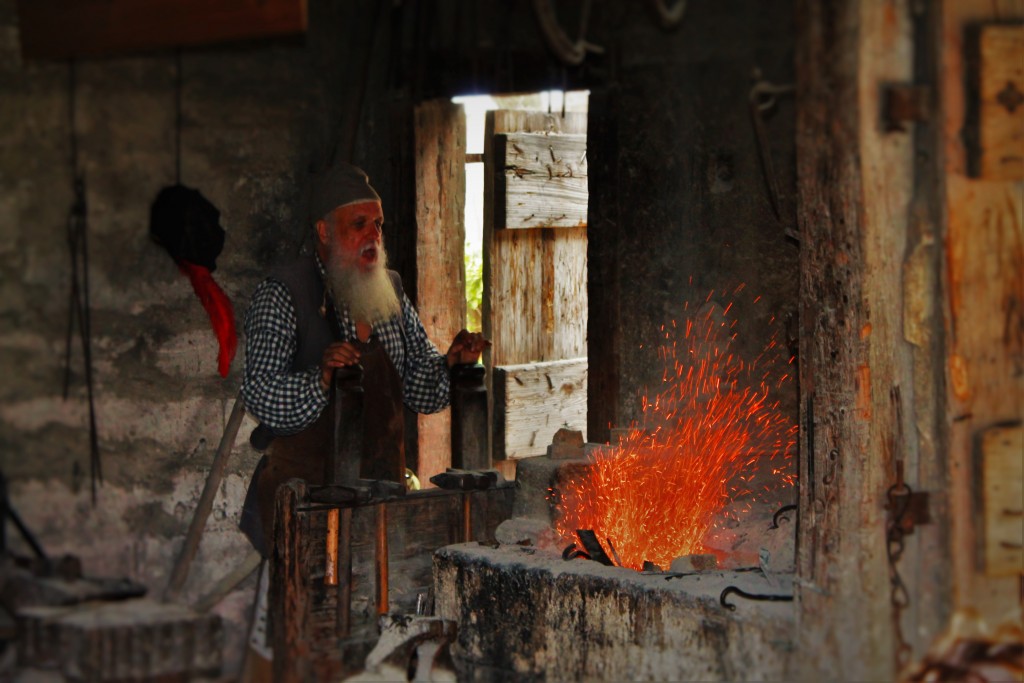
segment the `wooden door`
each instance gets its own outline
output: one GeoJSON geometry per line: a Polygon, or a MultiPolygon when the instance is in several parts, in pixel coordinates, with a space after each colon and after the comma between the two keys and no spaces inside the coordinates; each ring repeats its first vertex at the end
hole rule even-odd
{"type": "Polygon", "coordinates": [[[485,132],[484,260],[483,327],[493,346],[485,358],[491,380],[492,456],[495,463],[543,454],[555,431],[565,425],[583,431],[586,425],[587,241],[587,200],[586,113],[555,114],[501,110],[488,113],[485,132]]]}

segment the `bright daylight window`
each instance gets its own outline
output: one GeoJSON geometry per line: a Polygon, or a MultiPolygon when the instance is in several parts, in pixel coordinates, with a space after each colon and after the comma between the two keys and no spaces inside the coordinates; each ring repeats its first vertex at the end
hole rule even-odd
{"type": "Polygon", "coordinates": [[[473,330],[482,329],[481,311],[483,290],[482,268],[483,230],[484,166],[482,159],[484,149],[486,112],[497,109],[554,112],[587,112],[589,91],[572,91],[565,93],[556,90],[522,95],[472,95],[455,97],[452,101],[463,106],[466,114],[466,154],[472,160],[466,163],[465,227],[466,238],[464,255],[466,275],[467,328],[473,330]]]}

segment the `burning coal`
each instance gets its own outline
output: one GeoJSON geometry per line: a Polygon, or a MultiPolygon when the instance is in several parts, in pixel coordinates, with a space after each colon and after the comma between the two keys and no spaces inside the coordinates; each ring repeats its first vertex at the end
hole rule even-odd
{"type": "MultiPolygon", "coordinates": [[[[664,342],[657,351],[665,366],[660,388],[642,397],[643,425],[634,426],[616,447],[594,455],[587,475],[572,481],[558,492],[556,503],[560,513],[555,527],[566,543],[576,541],[576,529],[592,529],[603,543],[612,545],[622,565],[640,570],[645,559],[667,569],[674,558],[707,551],[701,543],[724,506],[732,499],[757,496],[749,484],[758,468],[770,467],[772,486],[791,486],[795,477],[791,460],[797,426],[783,413],[771,390],[793,381],[793,358],[787,363],[774,337],[755,360],[744,360],[731,351],[738,321],[728,316],[734,304],[722,305],[712,301],[713,291],[698,311],[691,314],[687,305],[684,309],[689,318],[663,327],[664,342]]],[[[742,293],[742,285],[733,292],[734,297],[742,293]]]]}

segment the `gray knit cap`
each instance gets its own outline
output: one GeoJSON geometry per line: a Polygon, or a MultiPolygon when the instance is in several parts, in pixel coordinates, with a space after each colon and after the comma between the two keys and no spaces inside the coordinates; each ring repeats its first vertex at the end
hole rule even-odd
{"type": "Polygon", "coordinates": [[[318,173],[313,177],[310,190],[309,214],[311,222],[316,222],[338,207],[369,201],[381,201],[376,191],[370,186],[367,174],[360,168],[343,162],[338,163],[318,173]]]}

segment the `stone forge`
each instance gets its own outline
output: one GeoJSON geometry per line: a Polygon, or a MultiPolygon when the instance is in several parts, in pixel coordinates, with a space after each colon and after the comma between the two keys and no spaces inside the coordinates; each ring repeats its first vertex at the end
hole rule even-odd
{"type": "MultiPolygon", "coordinates": [[[[641,572],[584,559],[563,560],[562,541],[552,527],[554,511],[551,492],[588,468],[588,459],[540,457],[519,461],[513,517],[496,529],[497,544],[471,543],[444,547],[433,555],[437,616],[457,622],[458,634],[451,653],[461,680],[767,680],[785,678],[787,655],[791,648],[795,616],[792,601],[794,527],[792,513],[773,515],[786,500],[763,501],[754,507],[744,500],[732,500],[707,538],[708,548],[720,558],[720,568],[698,569],[696,563],[676,562],[676,571],[641,572]]],[[[583,453],[602,446],[585,444],[583,453]]]]}
{"type": "Polygon", "coordinates": [[[791,593],[791,577],[771,580],[755,572],[716,571],[679,575],[647,574],[587,561],[564,561],[535,548],[503,545],[461,544],[440,549],[434,556],[437,615],[458,622],[458,634],[451,650],[460,681],[520,680],[783,680],[795,622],[792,603],[743,601],[732,611],[718,602],[722,591],[731,584],[750,594],[791,593]]]}

